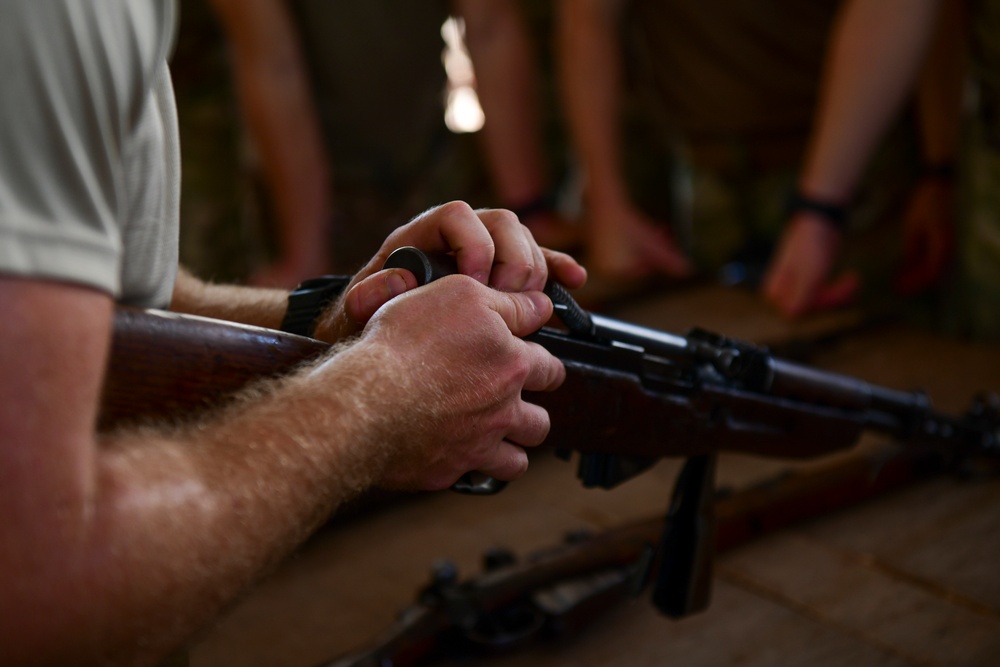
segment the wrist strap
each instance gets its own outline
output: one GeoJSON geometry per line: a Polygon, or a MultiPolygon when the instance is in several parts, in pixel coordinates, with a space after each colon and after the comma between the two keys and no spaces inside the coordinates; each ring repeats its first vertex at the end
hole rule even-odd
{"type": "Polygon", "coordinates": [[[288,295],[288,308],[281,325],[281,330],[290,333],[303,336],[312,336],[314,332],[317,318],[333,300],[339,296],[351,281],[354,276],[322,276],[304,281],[288,295]]]}
{"type": "Polygon", "coordinates": [[[786,206],[786,216],[799,212],[808,212],[818,215],[839,231],[844,231],[847,220],[848,210],[846,206],[816,199],[806,196],[796,190],[790,196],[786,206]]]}

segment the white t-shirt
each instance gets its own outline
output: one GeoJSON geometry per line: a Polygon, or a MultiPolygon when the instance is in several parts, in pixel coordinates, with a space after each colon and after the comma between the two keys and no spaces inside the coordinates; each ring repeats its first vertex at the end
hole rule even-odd
{"type": "Polygon", "coordinates": [[[167,63],[176,21],[175,0],[21,0],[0,4],[0,273],[78,283],[106,291],[123,303],[160,308],[168,305],[178,266],[179,146],[174,99],[167,63]]]}

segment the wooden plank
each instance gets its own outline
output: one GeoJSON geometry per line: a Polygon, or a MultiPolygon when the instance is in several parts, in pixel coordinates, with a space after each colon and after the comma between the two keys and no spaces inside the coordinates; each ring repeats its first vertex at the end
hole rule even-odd
{"type": "Polygon", "coordinates": [[[843,667],[846,663],[874,667],[898,667],[914,664],[890,652],[855,639],[826,624],[811,619],[721,580],[716,587],[712,608],[706,613],[679,621],[670,621],[656,614],[645,600],[638,600],[570,640],[533,647],[513,654],[445,663],[449,665],[481,665],[491,667],[605,667],[611,665],[683,665],[687,667],[717,667],[721,665],[738,665],[742,667],[763,667],[777,665],[809,665],[813,667],[843,667]]]}
{"type": "Polygon", "coordinates": [[[863,512],[840,515],[808,529],[805,534],[842,551],[869,555],[873,563],[902,577],[908,577],[939,595],[974,609],[1000,616],[1000,480],[961,480],[946,477],[905,490],[869,507],[863,512]]]}
{"type": "MultiPolygon", "coordinates": [[[[935,568],[922,576],[869,552],[837,548],[824,540],[823,522],[819,522],[811,538],[793,531],[747,546],[720,563],[719,576],[730,583],[907,660],[922,665],[995,665],[1000,652],[1000,612],[948,592],[936,580],[941,571],[935,568]]],[[[1000,553],[994,553],[991,562],[995,567],[1000,553]]]]}

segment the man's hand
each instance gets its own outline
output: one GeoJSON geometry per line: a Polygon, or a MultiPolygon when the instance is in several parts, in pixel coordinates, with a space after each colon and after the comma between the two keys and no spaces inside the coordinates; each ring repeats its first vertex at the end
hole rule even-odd
{"type": "Polygon", "coordinates": [[[316,327],[317,338],[332,341],[358,333],[381,306],[391,299],[418,286],[415,278],[406,270],[380,271],[392,251],[404,246],[414,246],[430,253],[452,253],[460,273],[471,277],[477,282],[504,292],[542,291],[551,271],[553,278],[572,290],[583,285],[587,272],[569,255],[540,248],[529,231],[511,212],[499,209],[475,210],[463,202],[452,202],[429,210],[392,233],[372,260],[357,274],[345,294],[316,327]]]}
{"type": "Polygon", "coordinates": [[[842,244],[841,234],[819,215],[811,212],[801,212],[792,217],[764,279],[762,289],[764,297],[786,317],[798,317],[812,311],[834,308],[848,304],[853,300],[860,288],[860,277],[854,271],[847,271],[832,281],[827,280],[842,244]]]}
{"type": "Polygon", "coordinates": [[[631,280],[645,277],[651,274],[661,274],[678,278],[688,277],[694,269],[666,228],[659,224],[631,205],[619,204],[614,205],[592,202],[588,214],[588,257],[593,267],[600,275],[613,280],[631,280]]]}
{"type": "Polygon", "coordinates": [[[475,470],[505,481],[515,479],[528,468],[524,447],[539,445],[548,434],[550,422],[545,410],[522,400],[521,391],[548,391],[560,386],[566,374],[562,363],[537,344],[520,339],[539,328],[552,314],[552,303],[540,291],[502,292],[486,287],[467,276],[449,276],[394,299],[372,317],[359,341],[328,362],[334,365],[345,362],[341,355],[364,354],[367,362],[366,380],[376,383],[357,393],[359,413],[379,422],[378,441],[370,446],[381,447],[385,466],[379,483],[392,488],[433,490],[447,488],[463,474],[475,470]]]}
{"type": "Polygon", "coordinates": [[[904,216],[903,229],[904,239],[902,265],[896,276],[894,285],[897,292],[903,295],[916,294],[932,286],[942,278],[953,261],[955,226],[955,200],[954,185],[946,179],[924,179],[916,187],[911,196],[904,216]]]}

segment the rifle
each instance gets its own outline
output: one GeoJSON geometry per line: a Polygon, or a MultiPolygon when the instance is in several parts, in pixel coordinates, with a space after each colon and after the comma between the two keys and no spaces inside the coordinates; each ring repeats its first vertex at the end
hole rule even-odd
{"type": "MultiPolygon", "coordinates": [[[[527,393],[527,399],[548,409],[553,427],[546,442],[564,457],[579,451],[578,475],[585,486],[611,488],[638,474],[663,457],[687,458],[672,494],[658,557],[661,562],[653,588],[653,603],[667,616],[680,617],[703,609],[708,605],[714,525],[713,499],[715,460],[720,451],[736,451],[764,456],[805,459],[852,447],[866,430],[887,435],[917,450],[931,449],[952,457],[1000,457],[1000,398],[979,394],[965,416],[938,413],[924,393],[895,390],[775,357],[765,348],[695,329],[684,336],[659,331],[583,311],[561,286],[550,283],[546,289],[564,326],[545,326],[531,337],[563,361],[568,375],[562,387],[555,392],[527,393]]],[[[290,334],[193,317],[122,309],[118,313],[100,423],[104,427],[145,416],[176,417],[211,405],[256,377],[285,373],[328,350],[325,344],[290,334]]],[[[412,247],[395,251],[385,265],[409,268],[423,284],[454,270],[445,258],[430,258],[412,247]]],[[[472,492],[497,492],[502,484],[464,480],[459,489],[472,492]]]]}
{"type": "MultiPolygon", "coordinates": [[[[661,565],[655,549],[664,520],[655,516],[596,534],[570,532],[562,543],[530,553],[519,560],[511,551],[497,547],[483,553],[483,571],[475,577],[460,581],[455,564],[445,560],[433,564],[429,582],[419,589],[416,601],[398,613],[396,622],[366,648],[323,663],[315,667],[412,667],[430,662],[435,658],[465,657],[512,650],[536,641],[549,641],[579,633],[603,615],[637,597],[661,565]]],[[[713,501],[717,524],[713,544],[718,554],[811,518],[854,506],[928,476],[940,468],[934,454],[917,454],[911,449],[892,446],[861,449],[820,466],[791,470],[737,492],[718,491],[713,501]]]]}

